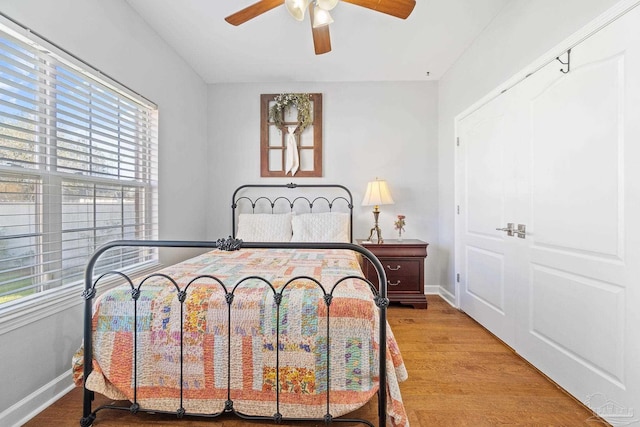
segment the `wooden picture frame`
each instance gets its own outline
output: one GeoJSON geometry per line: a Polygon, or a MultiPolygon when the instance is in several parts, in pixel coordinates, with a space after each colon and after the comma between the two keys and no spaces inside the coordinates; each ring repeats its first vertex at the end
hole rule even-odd
{"type": "MultiPolygon", "coordinates": [[[[261,177],[291,177],[291,173],[285,173],[287,131],[284,127],[297,125],[296,116],[297,112],[294,108],[283,119],[283,128],[278,128],[269,118],[269,110],[274,103],[275,98],[279,94],[262,94],[260,102],[260,124],[261,128],[260,153],[260,159],[261,177]]],[[[301,133],[294,133],[300,160],[300,167],[293,177],[322,177],[322,93],[310,93],[310,97],[312,109],[312,124],[301,133]]]]}

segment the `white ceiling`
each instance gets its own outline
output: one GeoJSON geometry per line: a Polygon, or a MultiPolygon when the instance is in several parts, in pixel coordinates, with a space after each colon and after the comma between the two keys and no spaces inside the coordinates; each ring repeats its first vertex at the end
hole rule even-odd
{"type": "Polygon", "coordinates": [[[335,21],[330,27],[332,51],[323,55],[314,55],[309,18],[302,22],[295,21],[282,5],[237,27],[228,24],[223,18],[253,3],[258,0],[126,0],[142,17],[207,83],[243,82],[334,81],[418,81],[439,79],[509,0],[418,0],[413,12],[406,21],[341,1],[331,13],[335,21]]]}

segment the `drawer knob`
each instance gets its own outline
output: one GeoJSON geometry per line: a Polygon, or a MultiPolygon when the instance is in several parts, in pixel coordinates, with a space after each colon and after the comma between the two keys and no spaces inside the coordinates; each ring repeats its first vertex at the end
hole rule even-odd
{"type": "Polygon", "coordinates": [[[394,283],[389,282],[391,281],[387,281],[387,284],[390,286],[396,286],[400,285],[401,281],[399,280],[398,280],[394,283]]]}
{"type": "Polygon", "coordinates": [[[396,271],[401,269],[401,267],[402,266],[398,265],[394,268],[393,268],[389,265],[386,266],[388,270],[392,271],[396,271]]]}

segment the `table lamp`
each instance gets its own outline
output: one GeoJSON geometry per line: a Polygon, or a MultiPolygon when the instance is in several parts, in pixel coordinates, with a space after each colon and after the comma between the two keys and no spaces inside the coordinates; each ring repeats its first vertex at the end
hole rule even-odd
{"type": "Polygon", "coordinates": [[[377,179],[368,183],[364,198],[361,206],[374,206],[373,212],[375,224],[371,231],[368,239],[366,240],[376,243],[384,243],[378,223],[379,214],[380,212],[379,205],[393,204],[394,202],[391,196],[389,189],[385,180],[381,180],[377,179]],[[377,241],[372,240],[375,233],[377,241]]]}

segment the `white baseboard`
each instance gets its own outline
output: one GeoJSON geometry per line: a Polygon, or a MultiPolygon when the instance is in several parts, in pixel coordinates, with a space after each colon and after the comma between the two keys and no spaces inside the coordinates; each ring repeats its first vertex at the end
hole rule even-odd
{"type": "Polygon", "coordinates": [[[51,381],[2,412],[0,414],[0,425],[7,426],[20,427],[35,416],[71,390],[74,386],[72,382],[72,376],[70,371],[68,371],[51,381]]]}
{"type": "Polygon", "coordinates": [[[455,308],[457,308],[455,304],[456,299],[455,295],[446,290],[444,287],[435,285],[425,286],[425,295],[438,295],[442,297],[445,301],[455,308]]]}
{"type": "Polygon", "coordinates": [[[455,295],[451,293],[443,287],[439,287],[438,290],[439,290],[438,294],[447,302],[453,307],[458,308],[456,305],[456,299],[455,295]]]}
{"type": "Polygon", "coordinates": [[[439,295],[440,293],[440,286],[434,285],[430,285],[432,286],[425,285],[424,290],[426,295],[439,295]]]}

